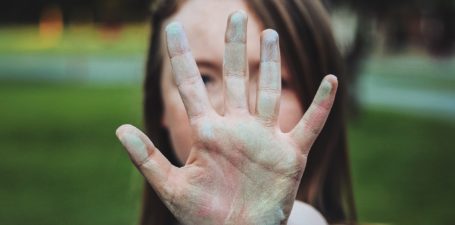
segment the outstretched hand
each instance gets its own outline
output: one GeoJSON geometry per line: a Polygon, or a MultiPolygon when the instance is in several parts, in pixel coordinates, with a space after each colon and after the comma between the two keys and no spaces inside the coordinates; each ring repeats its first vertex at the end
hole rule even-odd
{"type": "Polygon", "coordinates": [[[283,133],[277,123],[281,90],[281,71],[278,35],[274,30],[264,30],[261,37],[261,59],[255,112],[251,113],[248,107],[247,85],[246,32],[247,17],[244,12],[239,11],[230,15],[226,32],[223,76],[224,82],[225,114],[220,116],[211,105],[205,88],[182,27],[179,23],[172,23],[166,27],[167,43],[175,80],[190,121],[194,143],[185,166],[179,168],[172,165],[143,133],[131,125],[124,125],[117,129],[117,135],[127,150],[132,160],[166,205],[181,223],[190,225],[219,224],[268,224],[272,225],[285,224],[290,214],[311,146],[323,127],[334,100],[337,87],[337,78],[331,74],[324,78],[311,105],[294,129],[288,133],[283,133]]]}

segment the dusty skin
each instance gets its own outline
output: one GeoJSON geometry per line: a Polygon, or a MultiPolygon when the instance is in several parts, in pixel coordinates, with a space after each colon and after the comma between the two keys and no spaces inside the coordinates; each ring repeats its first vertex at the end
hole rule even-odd
{"type": "Polygon", "coordinates": [[[182,26],[175,22],[168,25],[166,29],[169,56],[171,60],[174,77],[184,104],[194,135],[194,143],[185,166],[180,168],[173,166],[141,131],[130,125],[124,125],[117,129],[117,135],[127,150],[134,163],[178,220],[187,225],[244,224],[264,224],[269,225],[286,224],[293,205],[297,189],[305,168],[308,153],[324,124],[332,106],[337,87],[337,78],[331,74],[324,78],[313,102],[297,125],[288,133],[283,133],[277,125],[281,87],[280,56],[278,42],[278,34],[272,30],[263,30],[261,38],[261,56],[256,105],[256,111],[253,115],[248,109],[246,75],[247,67],[246,56],[246,13],[237,10],[229,18],[226,33],[223,75],[224,85],[225,113],[222,117],[211,106],[206,90],[191,52],[182,26]]]}

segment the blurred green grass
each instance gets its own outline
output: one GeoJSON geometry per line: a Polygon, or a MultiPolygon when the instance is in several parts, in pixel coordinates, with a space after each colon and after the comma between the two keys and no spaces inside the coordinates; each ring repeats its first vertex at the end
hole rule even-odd
{"type": "Polygon", "coordinates": [[[38,225],[63,224],[133,224],[137,215],[138,203],[141,185],[139,177],[132,168],[127,156],[123,151],[114,134],[116,127],[123,123],[141,124],[140,113],[140,90],[136,87],[81,87],[68,85],[14,84],[10,85],[2,84],[0,90],[1,109],[0,114],[0,147],[1,151],[0,164],[1,185],[0,192],[0,216],[1,224],[34,224],[38,225]]]}
{"type": "MultiPolygon", "coordinates": [[[[141,180],[114,135],[115,128],[124,122],[141,126],[141,91],[139,86],[103,86],[27,83],[2,83],[0,87],[0,155],[0,173],[1,177],[0,196],[0,216],[1,224],[17,225],[88,224],[135,224],[139,207],[141,180]]],[[[453,207],[454,171],[455,144],[452,140],[455,123],[449,121],[418,118],[376,109],[363,111],[360,118],[350,123],[349,134],[354,183],[358,211],[362,222],[379,222],[395,224],[451,224],[453,207]]]]}
{"type": "Polygon", "coordinates": [[[453,174],[455,167],[453,161],[455,145],[453,138],[455,123],[452,121],[415,117],[403,114],[393,113],[384,108],[365,110],[359,119],[350,123],[349,135],[351,155],[351,160],[353,167],[354,185],[358,211],[363,221],[399,224],[453,224],[453,199],[455,187],[455,180],[453,174]]]}

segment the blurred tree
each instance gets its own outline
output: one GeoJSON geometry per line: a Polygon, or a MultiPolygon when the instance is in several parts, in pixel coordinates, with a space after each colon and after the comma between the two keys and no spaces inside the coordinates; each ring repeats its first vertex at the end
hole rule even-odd
{"type": "Polygon", "coordinates": [[[411,45],[422,47],[434,56],[447,56],[452,55],[455,47],[455,1],[451,0],[403,0],[399,1],[393,0],[372,0],[368,1],[356,0],[323,0],[328,5],[333,8],[347,6],[351,8],[362,18],[361,21],[369,21],[374,20],[380,26],[385,28],[386,43],[389,50],[398,51],[405,49],[411,45]]]}
{"type": "Polygon", "coordinates": [[[341,46],[342,52],[346,62],[347,81],[349,90],[348,102],[350,103],[350,115],[355,116],[358,111],[356,94],[357,90],[357,81],[360,69],[364,60],[377,40],[373,36],[373,31],[382,35],[385,40],[385,50],[393,53],[405,50],[410,47],[423,49],[431,55],[438,57],[445,56],[443,57],[451,56],[455,49],[455,0],[403,0],[399,1],[393,0],[322,0],[332,13],[336,25],[341,27],[335,27],[335,30],[349,30],[349,24],[339,24],[340,18],[337,18],[337,10],[348,11],[355,20],[355,29],[348,32],[353,32],[349,46],[341,46]]]}
{"type": "MultiPolygon", "coordinates": [[[[0,24],[34,23],[38,23],[42,10],[51,5],[59,6],[62,10],[65,22],[68,22],[67,14],[73,15],[71,18],[74,18],[74,8],[91,11],[91,14],[95,15],[95,22],[104,22],[112,20],[123,21],[143,21],[146,17],[148,13],[148,8],[149,0],[19,0],[11,1],[7,1],[4,1],[2,7],[0,7],[0,24]]],[[[86,12],[80,12],[83,14],[86,12]]]]}

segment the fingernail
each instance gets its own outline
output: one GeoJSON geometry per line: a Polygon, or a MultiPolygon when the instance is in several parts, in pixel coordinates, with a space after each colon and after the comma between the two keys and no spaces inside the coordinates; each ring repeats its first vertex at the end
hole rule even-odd
{"type": "Polygon", "coordinates": [[[237,42],[246,43],[246,34],[247,20],[247,16],[245,12],[239,10],[233,13],[229,16],[225,39],[226,37],[226,42],[237,42]]]}
{"type": "Polygon", "coordinates": [[[185,53],[190,51],[189,44],[184,31],[183,27],[180,23],[176,22],[172,22],[166,27],[166,31],[168,50],[170,57],[185,53]]]}
{"type": "Polygon", "coordinates": [[[319,103],[320,103],[329,98],[333,87],[332,83],[327,79],[327,78],[323,80],[319,88],[315,97],[315,101],[319,103]]]}
{"type": "Polygon", "coordinates": [[[147,148],[145,144],[142,140],[137,134],[127,131],[120,134],[118,134],[119,138],[122,143],[126,148],[129,154],[133,160],[137,165],[139,165],[145,161],[148,157],[148,152],[147,148]]]}
{"type": "Polygon", "coordinates": [[[280,60],[279,38],[278,34],[275,30],[269,29],[268,29],[262,32],[262,34],[261,39],[262,37],[261,46],[261,61],[270,62],[270,61],[275,62],[279,62],[280,60]]]}

